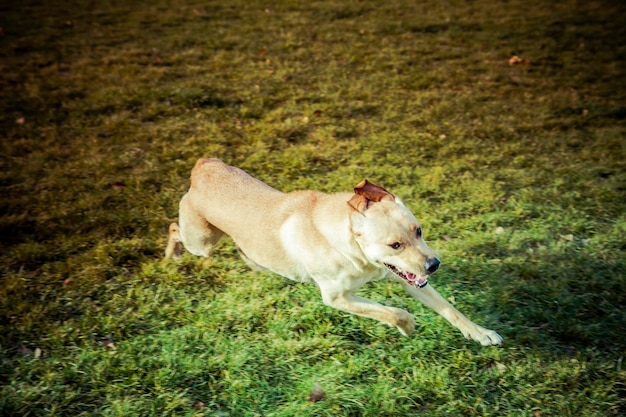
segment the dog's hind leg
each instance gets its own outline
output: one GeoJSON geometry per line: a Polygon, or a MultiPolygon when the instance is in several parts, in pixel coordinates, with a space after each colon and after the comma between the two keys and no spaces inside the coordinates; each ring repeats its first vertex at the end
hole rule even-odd
{"type": "Polygon", "coordinates": [[[165,258],[177,258],[181,255],[182,251],[182,242],[180,236],[180,229],[177,223],[171,223],[169,227],[168,238],[168,243],[165,252],[165,258]]]}
{"type": "Polygon", "coordinates": [[[209,223],[206,219],[201,216],[192,208],[186,194],[180,202],[179,215],[179,224],[174,223],[170,224],[168,245],[165,254],[166,258],[181,256],[181,244],[191,253],[197,256],[208,257],[219,240],[224,234],[221,230],[209,223]]]}

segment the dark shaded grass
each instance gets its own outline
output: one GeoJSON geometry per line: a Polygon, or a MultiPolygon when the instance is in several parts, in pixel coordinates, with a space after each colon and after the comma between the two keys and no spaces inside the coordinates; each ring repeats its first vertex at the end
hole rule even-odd
{"type": "Polygon", "coordinates": [[[0,4],[0,147],[0,236],[2,283],[0,294],[0,414],[5,415],[496,415],[618,415],[626,413],[624,391],[625,218],[624,9],[614,2],[348,2],[220,3],[29,1],[0,4]],[[192,165],[200,156],[216,156],[241,167],[280,189],[348,190],[365,176],[399,194],[421,219],[429,242],[440,251],[445,265],[431,282],[473,319],[504,334],[506,345],[489,350],[462,341],[456,331],[388,283],[378,283],[362,291],[373,299],[417,313],[417,335],[402,339],[395,330],[324,307],[315,288],[246,270],[229,241],[206,263],[188,256],[178,263],[160,261],[168,222],[173,220],[192,165]],[[325,400],[310,403],[307,397],[316,382],[327,392],[325,400]],[[512,53],[531,63],[508,66],[512,53]]]}

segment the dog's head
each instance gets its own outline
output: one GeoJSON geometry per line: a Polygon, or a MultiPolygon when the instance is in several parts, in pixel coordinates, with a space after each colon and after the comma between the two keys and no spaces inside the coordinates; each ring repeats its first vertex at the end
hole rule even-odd
{"type": "Polygon", "coordinates": [[[383,188],[368,181],[364,180],[354,188],[355,194],[347,203],[353,208],[351,219],[352,228],[355,238],[368,260],[373,264],[384,267],[410,285],[422,287],[427,284],[427,276],[437,270],[440,263],[435,253],[424,241],[421,228],[415,217],[399,198],[383,188]]]}

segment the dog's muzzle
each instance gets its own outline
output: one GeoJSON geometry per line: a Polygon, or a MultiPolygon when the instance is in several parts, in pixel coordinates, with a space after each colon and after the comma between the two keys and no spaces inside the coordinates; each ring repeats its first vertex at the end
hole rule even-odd
{"type": "Polygon", "coordinates": [[[409,284],[409,285],[414,286],[421,288],[425,287],[428,283],[428,280],[426,276],[418,275],[414,274],[410,272],[401,270],[393,265],[385,263],[384,265],[393,273],[401,278],[409,284]]]}
{"type": "Polygon", "coordinates": [[[408,283],[409,285],[421,288],[425,287],[428,283],[428,279],[427,276],[435,272],[439,267],[440,263],[439,259],[435,257],[435,258],[428,259],[424,265],[425,275],[417,275],[413,273],[403,270],[393,265],[385,263],[385,267],[408,283]]]}

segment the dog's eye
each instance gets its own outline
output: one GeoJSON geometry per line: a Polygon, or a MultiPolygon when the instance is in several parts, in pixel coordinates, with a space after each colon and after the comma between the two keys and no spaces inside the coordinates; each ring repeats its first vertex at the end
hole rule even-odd
{"type": "Polygon", "coordinates": [[[392,249],[396,250],[400,248],[403,245],[399,242],[395,242],[389,245],[392,249]]]}
{"type": "Polygon", "coordinates": [[[415,234],[418,239],[422,237],[422,231],[421,227],[418,227],[416,230],[415,234]]]}

